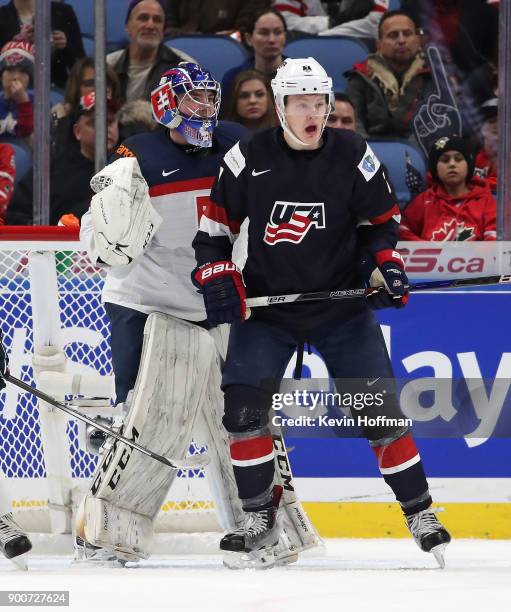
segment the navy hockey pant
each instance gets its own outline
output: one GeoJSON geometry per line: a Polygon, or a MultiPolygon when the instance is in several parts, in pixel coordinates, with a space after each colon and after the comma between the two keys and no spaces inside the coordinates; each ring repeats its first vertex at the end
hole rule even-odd
{"type": "MultiPolygon", "coordinates": [[[[222,383],[225,396],[224,425],[231,436],[231,455],[240,498],[245,509],[263,508],[270,503],[274,471],[272,438],[268,426],[272,392],[278,391],[278,386],[297,344],[291,334],[281,328],[262,322],[250,319],[244,322],[232,325],[222,383]],[[273,388],[266,383],[270,380],[275,381],[273,388]]],[[[368,310],[343,323],[332,325],[330,329],[315,334],[309,339],[322,356],[332,377],[336,379],[393,379],[393,371],[380,327],[372,311],[368,310]]],[[[430,506],[431,500],[420,456],[411,435],[406,428],[389,427],[362,428],[377,458],[381,474],[392,489],[406,514],[412,514],[430,506]]],[[[372,406],[370,416],[403,417],[396,398],[392,396],[380,408],[372,406]]]]}
{"type": "Polygon", "coordinates": [[[144,326],[148,315],[132,309],[111,303],[105,303],[105,309],[112,325],[111,342],[112,361],[115,378],[116,403],[124,402],[129,391],[134,388],[139,367],[142,350],[144,326]]]}

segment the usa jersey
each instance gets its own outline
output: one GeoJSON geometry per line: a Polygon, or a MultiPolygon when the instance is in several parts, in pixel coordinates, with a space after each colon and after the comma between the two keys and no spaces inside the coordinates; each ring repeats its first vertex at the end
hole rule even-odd
{"type": "MultiPolygon", "coordinates": [[[[103,301],[113,303],[147,313],[157,310],[186,320],[197,321],[206,319],[202,297],[197,293],[191,282],[190,275],[196,264],[191,243],[197,231],[200,218],[209,203],[210,192],[222,158],[238,139],[247,131],[236,123],[220,122],[215,130],[212,148],[192,152],[173,143],[164,129],[132,136],[119,146],[111,161],[123,156],[137,158],[143,175],[149,186],[149,194],[152,204],[163,220],[146,251],[138,258],[127,266],[109,267],[103,291],[103,301]]],[[[90,245],[94,238],[90,212],[82,217],[81,236],[90,245]]]]}
{"type": "MultiPolygon", "coordinates": [[[[241,223],[248,218],[248,254],[243,273],[248,297],[344,289],[361,286],[356,270],[361,251],[372,253],[395,247],[400,218],[400,212],[382,166],[368,144],[352,131],[325,129],[323,147],[314,151],[296,151],[286,145],[280,128],[270,128],[238,143],[225,155],[211,195],[211,202],[202,218],[194,244],[198,264],[231,258],[232,246],[239,233],[241,223]]],[[[297,303],[253,309],[252,316],[258,319],[280,324],[296,334],[305,335],[325,322],[349,318],[367,307],[364,300],[297,303]]]]}

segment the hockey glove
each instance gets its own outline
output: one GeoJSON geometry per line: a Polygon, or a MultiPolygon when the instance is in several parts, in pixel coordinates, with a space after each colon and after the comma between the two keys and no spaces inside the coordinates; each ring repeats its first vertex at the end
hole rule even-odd
{"type": "Polygon", "coordinates": [[[2,340],[2,333],[0,330],[0,390],[6,387],[4,376],[7,372],[8,360],[2,340]]]}
{"type": "Polygon", "coordinates": [[[379,289],[368,295],[368,303],[372,309],[379,309],[391,307],[400,308],[404,307],[407,303],[409,298],[408,289],[408,279],[404,270],[404,264],[400,254],[396,251],[389,249],[376,252],[374,259],[368,255],[362,262],[362,267],[368,286],[379,289]]]}
{"type": "Polygon", "coordinates": [[[204,264],[194,269],[192,273],[192,282],[203,296],[208,320],[213,325],[246,320],[246,292],[241,273],[235,264],[230,261],[218,261],[211,263],[204,264]]]}

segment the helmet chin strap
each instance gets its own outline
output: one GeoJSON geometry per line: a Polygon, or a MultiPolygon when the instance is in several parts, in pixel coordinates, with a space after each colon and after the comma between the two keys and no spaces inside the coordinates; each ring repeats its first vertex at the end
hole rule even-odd
{"type": "Polygon", "coordinates": [[[330,113],[326,114],[321,127],[320,134],[317,140],[313,144],[306,143],[297,137],[294,133],[289,127],[286,119],[284,115],[281,110],[277,107],[277,112],[280,123],[283,130],[289,137],[293,141],[301,147],[299,148],[309,149],[316,144],[320,142],[323,133],[325,128],[328,117],[330,113]]]}

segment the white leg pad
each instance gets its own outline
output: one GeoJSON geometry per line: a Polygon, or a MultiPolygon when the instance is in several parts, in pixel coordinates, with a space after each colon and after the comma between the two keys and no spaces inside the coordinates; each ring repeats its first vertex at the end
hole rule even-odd
{"type": "Polygon", "coordinates": [[[153,526],[153,519],[142,514],[115,506],[108,501],[87,495],[83,512],[85,540],[97,546],[115,549],[119,558],[136,561],[140,558],[147,558],[154,531],[153,526]]]}
{"type": "MultiPolygon", "coordinates": [[[[216,352],[214,342],[208,332],[199,327],[160,313],[153,313],[148,317],[145,327],[141,362],[128,413],[121,429],[123,435],[165,457],[180,459],[186,456],[191,441],[196,418],[205,401],[210,373],[216,352]]],[[[112,548],[141,557],[148,556],[150,540],[148,525],[153,523],[176,475],[175,471],[117,441],[109,440],[109,447],[95,473],[85,504],[89,511],[84,513],[83,524],[77,524],[77,534],[93,545],[112,548]],[[92,513],[108,510],[109,523],[99,528],[100,515],[92,519],[92,513]],[[120,528],[118,524],[140,528],[134,548],[133,535],[120,528]],[[95,505],[89,498],[103,500],[107,504],[95,505]],[[149,519],[145,521],[134,514],[149,519]]]]}
{"type": "Polygon", "coordinates": [[[244,520],[244,515],[238,493],[231,461],[228,434],[222,424],[223,408],[223,395],[220,388],[221,380],[219,356],[211,368],[206,401],[198,418],[196,436],[207,445],[210,462],[204,469],[215,506],[216,515],[222,528],[227,531],[231,531],[242,525],[244,520]]]}
{"type": "Polygon", "coordinates": [[[282,564],[293,562],[301,551],[323,545],[323,542],[302,506],[296,494],[290,465],[286,447],[280,429],[272,428],[272,432],[275,455],[275,465],[276,469],[275,482],[284,488],[278,513],[283,529],[277,548],[274,552],[277,564],[282,564]]]}

